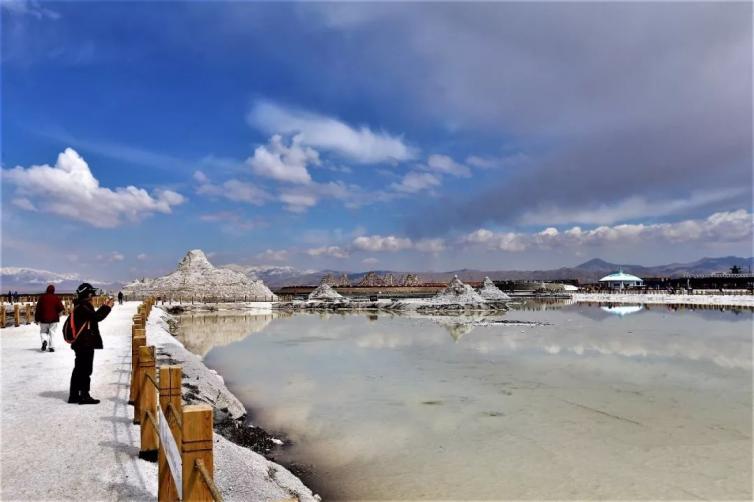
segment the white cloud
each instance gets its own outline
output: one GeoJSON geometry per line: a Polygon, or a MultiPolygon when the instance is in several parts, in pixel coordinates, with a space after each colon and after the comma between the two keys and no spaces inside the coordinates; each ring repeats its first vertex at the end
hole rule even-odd
{"type": "Polygon", "coordinates": [[[40,2],[33,0],[2,0],[0,3],[0,8],[11,14],[24,15],[29,15],[39,19],[46,18],[56,20],[60,18],[60,14],[56,11],[41,6],[40,2]]]}
{"type": "Polygon", "coordinates": [[[240,235],[247,231],[263,227],[267,224],[264,220],[258,218],[250,219],[245,218],[237,212],[233,211],[221,211],[219,212],[203,214],[199,217],[201,221],[212,223],[217,223],[221,224],[221,230],[232,235],[240,235]]]}
{"type": "Polygon", "coordinates": [[[409,238],[390,235],[386,236],[376,235],[360,236],[353,239],[352,244],[353,249],[372,252],[394,252],[406,250],[415,250],[420,252],[436,254],[445,250],[445,243],[444,239],[438,238],[413,241],[409,238]]]}
{"type": "Polygon", "coordinates": [[[474,167],[485,169],[516,167],[529,163],[531,161],[530,157],[523,153],[520,152],[509,155],[500,157],[483,157],[475,155],[468,156],[465,160],[465,163],[474,167]]]}
{"type": "Polygon", "coordinates": [[[279,194],[279,200],[286,205],[286,210],[295,213],[302,213],[306,211],[317,204],[318,198],[316,194],[310,193],[291,191],[285,191],[279,194]]]}
{"type": "Polygon", "coordinates": [[[391,235],[387,236],[373,235],[369,236],[360,236],[355,238],[352,243],[353,247],[360,250],[374,252],[388,251],[392,252],[410,249],[413,245],[412,241],[407,238],[402,238],[391,235]]]}
{"type": "Polygon", "coordinates": [[[148,259],[148,255],[144,253],[141,253],[136,256],[137,260],[142,261],[144,261],[148,259]]]}
{"type": "Polygon", "coordinates": [[[701,190],[692,192],[686,197],[678,199],[659,200],[651,201],[642,196],[629,197],[612,204],[603,204],[586,208],[570,210],[554,206],[542,208],[524,213],[520,219],[520,223],[527,225],[537,225],[542,224],[559,225],[579,223],[584,224],[608,225],[623,221],[664,216],[684,213],[707,205],[742,197],[750,194],[750,187],[740,187],[739,188],[712,190],[701,190]]]}
{"type": "Polygon", "coordinates": [[[369,266],[379,263],[379,259],[372,257],[368,257],[361,260],[362,265],[363,264],[369,266]]]}
{"type": "Polygon", "coordinates": [[[241,202],[245,202],[256,205],[260,205],[270,197],[265,191],[250,183],[243,182],[235,179],[231,179],[223,183],[223,187],[225,190],[225,197],[231,200],[241,202]]]}
{"type": "Polygon", "coordinates": [[[450,156],[434,154],[429,156],[427,163],[428,168],[433,171],[458,177],[469,177],[471,173],[470,169],[466,166],[455,162],[450,156]]]}
{"type": "Polygon", "coordinates": [[[22,209],[29,211],[37,211],[37,209],[31,201],[27,198],[23,197],[19,197],[12,200],[12,204],[22,209]]]}
{"type": "Polygon", "coordinates": [[[206,174],[199,170],[198,170],[194,172],[193,177],[195,180],[201,184],[204,184],[209,183],[209,179],[206,175],[206,174]]]}
{"type": "Polygon", "coordinates": [[[307,250],[306,253],[312,257],[327,256],[336,258],[343,259],[350,257],[348,251],[338,246],[326,246],[324,247],[312,248],[307,250]]]}
{"type": "Polygon", "coordinates": [[[397,191],[407,193],[413,193],[441,185],[440,178],[430,173],[426,172],[410,171],[403,178],[399,183],[393,183],[389,186],[397,191]]]}
{"type": "Polygon", "coordinates": [[[257,255],[256,254],[257,258],[264,260],[278,261],[279,262],[288,260],[288,250],[279,250],[267,249],[267,250],[257,255]]]}
{"type": "Polygon", "coordinates": [[[433,239],[424,239],[414,242],[414,249],[421,252],[437,254],[445,250],[446,249],[444,240],[440,238],[433,239]]]}
{"type": "Polygon", "coordinates": [[[701,242],[706,243],[729,242],[742,242],[752,238],[753,214],[744,209],[735,211],[715,213],[705,219],[655,224],[624,224],[612,226],[600,226],[587,231],[576,225],[562,232],[551,226],[537,233],[518,233],[510,232],[496,233],[486,229],[479,229],[460,238],[461,243],[472,245],[480,245],[494,250],[518,252],[533,248],[546,249],[557,247],[597,246],[614,243],[629,243],[641,241],[679,243],[701,242]]]}
{"type": "Polygon", "coordinates": [[[392,136],[384,132],[376,133],[366,126],[354,128],[339,120],[310,112],[283,107],[267,101],[260,101],[255,104],[247,116],[248,123],[269,133],[296,135],[302,143],[319,149],[334,152],[354,161],[367,164],[391,161],[404,161],[414,158],[413,149],[406,145],[400,137],[392,136]]]}
{"type": "Polygon", "coordinates": [[[301,136],[297,135],[292,138],[290,146],[285,145],[282,136],[275,134],[270,139],[268,145],[263,145],[256,148],[253,156],[248,158],[247,162],[251,167],[253,172],[258,175],[289,183],[311,183],[311,177],[307,169],[307,165],[312,164],[316,165],[320,163],[318,152],[311,148],[303,145],[301,136]]]}
{"type": "Polygon", "coordinates": [[[236,202],[246,203],[257,206],[260,206],[273,199],[272,195],[263,189],[252,183],[242,181],[235,179],[228,180],[219,185],[211,183],[208,177],[201,171],[195,171],[193,178],[200,183],[196,190],[198,194],[213,197],[221,197],[236,202]]]}
{"type": "Polygon", "coordinates": [[[108,254],[100,254],[96,256],[97,261],[114,262],[118,262],[122,261],[126,258],[122,253],[115,251],[108,254]]]}
{"type": "Polygon", "coordinates": [[[28,199],[40,211],[51,213],[87,223],[99,228],[111,228],[120,225],[123,219],[138,221],[144,217],[156,212],[168,214],[172,212],[172,207],[183,203],[185,199],[181,194],[168,190],[157,190],[150,195],[147,191],[134,186],[112,189],[101,187],[84,159],[73,148],[68,148],[59,155],[55,166],[43,165],[34,165],[28,168],[18,167],[2,171],[2,179],[15,185],[17,196],[28,199]]]}
{"type": "Polygon", "coordinates": [[[372,203],[390,200],[392,195],[380,191],[366,192],[360,187],[352,184],[346,184],[340,181],[333,181],[325,183],[312,182],[308,184],[282,188],[277,198],[286,205],[286,210],[297,213],[302,213],[313,207],[322,199],[332,199],[340,201],[348,208],[357,208],[372,203]]]}

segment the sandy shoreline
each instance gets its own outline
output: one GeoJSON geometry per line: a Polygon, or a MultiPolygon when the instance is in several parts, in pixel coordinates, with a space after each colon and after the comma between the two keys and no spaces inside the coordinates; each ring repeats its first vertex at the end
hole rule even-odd
{"type": "Polygon", "coordinates": [[[173,317],[159,307],[155,307],[149,318],[147,330],[150,343],[156,346],[159,364],[181,364],[184,373],[183,398],[187,403],[207,404],[213,407],[215,420],[215,435],[216,477],[217,483],[226,498],[241,500],[280,500],[294,497],[301,501],[319,501],[318,497],[286,468],[265,458],[260,452],[267,453],[277,444],[282,443],[261,429],[246,424],[247,410],[225,385],[221,376],[215,371],[205,366],[200,358],[188,350],[170,333],[173,317]]]}

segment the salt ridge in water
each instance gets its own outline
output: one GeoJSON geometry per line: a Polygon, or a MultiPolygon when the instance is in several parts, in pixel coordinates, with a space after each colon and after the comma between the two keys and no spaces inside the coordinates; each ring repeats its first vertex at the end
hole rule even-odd
{"type": "Polygon", "coordinates": [[[346,300],[346,298],[341,295],[328,284],[324,283],[321,284],[307,296],[309,300],[346,300]]]}
{"type": "Polygon", "coordinates": [[[470,286],[462,282],[456,274],[446,288],[431,299],[430,303],[435,305],[450,304],[461,304],[461,305],[485,303],[485,299],[470,286]]]}
{"type": "Polygon", "coordinates": [[[483,283],[482,288],[480,288],[479,293],[482,298],[486,300],[501,301],[507,301],[511,299],[510,296],[505,293],[498,288],[488,276],[485,276],[483,283]]]}

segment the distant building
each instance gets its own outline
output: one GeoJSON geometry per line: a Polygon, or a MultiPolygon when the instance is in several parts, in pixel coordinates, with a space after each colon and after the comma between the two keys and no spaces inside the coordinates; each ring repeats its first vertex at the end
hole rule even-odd
{"type": "Polygon", "coordinates": [[[636,276],[626,273],[619,269],[619,271],[613,273],[603,277],[598,281],[601,283],[612,289],[618,289],[622,290],[626,288],[640,286],[643,284],[643,280],[636,276]]]}

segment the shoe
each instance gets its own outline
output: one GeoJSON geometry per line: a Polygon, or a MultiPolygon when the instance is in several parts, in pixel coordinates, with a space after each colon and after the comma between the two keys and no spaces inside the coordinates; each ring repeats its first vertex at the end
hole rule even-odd
{"type": "Polygon", "coordinates": [[[51,346],[48,350],[48,352],[55,352],[54,348],[52,347],[51,346]]]}
{"type": "Polygon", "coordinates": [[[42,343],[41,351],[45,351],[47,347],[47,343],[48,342],[44,341],[42,343]]]}
{"type": "Polygon", "coordinates": [[[92,398],[88,393],[86,394],[82,394],[81,399],[80,397],[79,403],[80,405],[95,404],[99,404],[100,400],[92,398]]]}
{"type": "Polygon", "coordinates": [[[70,404],[77,404],[80,402],[80,398],[79,396],[71,395],[70,397],[69,395],[68,402],[70,404]]]}

